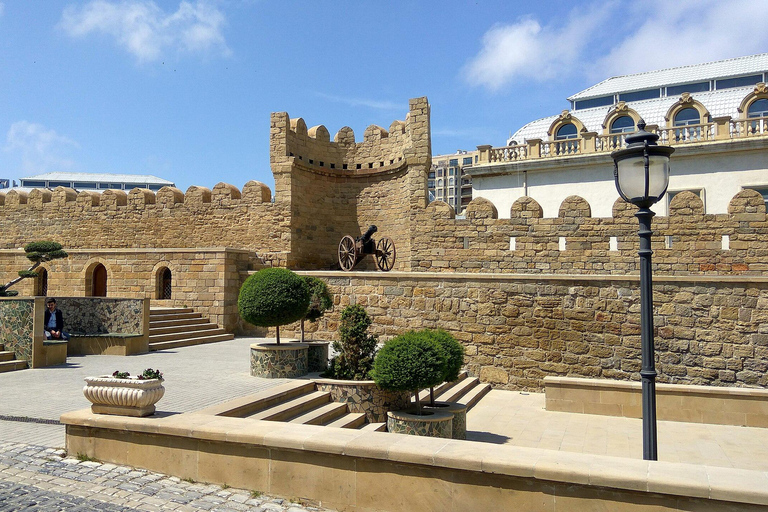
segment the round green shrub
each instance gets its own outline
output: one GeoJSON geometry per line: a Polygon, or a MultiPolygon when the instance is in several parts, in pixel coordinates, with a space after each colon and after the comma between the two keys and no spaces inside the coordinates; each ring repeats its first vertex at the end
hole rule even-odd
{"type": "Polygon", "coordinates": [[[295,273],[283,268],[269,268],[263,269],[248,277],[240,289],[238,300],[238,309],[241,317],[251,324],[262,327],[281,326],[299,320],[306,314],[309,305],[310,295],[306,282],[295,273]]]}
{"type": "Polygon", "coordinates": [[[383,389],[418,393],[419,390],[437,385],[443,381],[447,360],[447,355],[440,345],[429,333],[422,331],[411,331],[394,338],[386,343],[379,351],[374,362],[373,377],[377,385],[383,389]]]}
{"type": "Polygon", "coordinates": [[[331,295],[325,282],[321,279],[310,276],[304,276],[303,279],[307,284],[310,294],[310,303],[305,318],[309,321],[313,322],[318,320],[328,310],[332,308],[333,302],[331,295]]]}
{"type": "Polygon", "coordinates": [[[463,363],[465,350],[463,345],[453,336],[444,330],[438,329],[436,330],[426,330],[428,334],[438,343],[447,355],[447,361],[443,380],[447,382],[455,381],[458,377],[463,363]]]}

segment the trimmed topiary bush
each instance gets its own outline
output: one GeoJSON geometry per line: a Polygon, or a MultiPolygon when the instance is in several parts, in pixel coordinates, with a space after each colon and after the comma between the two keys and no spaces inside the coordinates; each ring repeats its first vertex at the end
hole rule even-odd
{"type": "Polygon", "coordinates": [[[328,370],[323,373],[323,377],[346,380],[368,380],[373,366],[378,338],[374,335],[368,334],[367,330],[371,323],[371,319],[363,307],[357,304],[348,306],[342,311],[339,332],[340,341],[334,341],[333,347],[339,354],[331,360],[328,370]]]}
{"type": "Polygon", "coordinates": [[[446,373],[446,366],[448,362],[448,357],[445,351],[431,333],[426,331],[411,331],[394,338],[385,344],[379,351],[376,357],[373,372],[373,377],[375,381],[382,389],[404,391],[408,391],[414,394],[416,398],[417,414],[421,415],[421,406],[418,396],[420,390],[434,386],[442,382],[446,373]]]}
{"type": "Polygon", "coordinates": [[[238,300],[238,309],[241,317],[246,321],[254,325],[262,327],[276,327],[276,342],[280,345],[279,327],[301,319],[306,315],[310,300],[310,294],[309,289],[304,279],[289,270],[282,268],[268,268],[263,269],[248,277],[240,289],[238,300]]]}
{"type": "Polygon", "coordinates": [[[18,277],[9,282],[4,285],[0,285],[0,297],[7,296],[14,296],[18,295],[18,291],[8,291],[9,288],[24,279],[37,277],[36,269],[43,263],[56,259],[67,258],[68,254],[62,249],[62,245],[56,242],[50,241],[39,241],[26,244],[24,248],[25,255],[33,264],[29,269],[18,271],[18,277]]]}
{"type": "MultiPolygon", "coordinates": [[[[433,330],[425,329],[424,332],[435,340],[439,344],[446,354],[447,359],[443,381],[450,382],[454,381],[458,378],[464,359],[465,350],[463,345],[453,336],[446,331],[441,329],[433,330]]],[[[430,405],[435,406],[434,393],[434,387],[430,387],[430,405]]]]}
{"type": "Polygon", "coordinates": [[[310,276],[303,276],[304,281],[306,282],[310,293],[310,300],[309,307],[304,318],[301,319],[301,341],[305,342],[305,328],[304,324],[305,320],[314,322],[320,319],[326,311],[330,310],[333,306],[333,300],[326,284],[323,280],[310,276]]]}

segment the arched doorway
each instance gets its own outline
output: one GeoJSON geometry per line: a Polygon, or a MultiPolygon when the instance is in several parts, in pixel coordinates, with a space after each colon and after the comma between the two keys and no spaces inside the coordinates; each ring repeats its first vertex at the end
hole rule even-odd
{"type": "Polygon", "coordinates": [[[48,271],[44,268],[40,268],[37,273],[37,277],[35,281],[35,296],[47,296],[48,292],[48,271]]]}
{"type": "Polygon", "coordinates": [[[103,264],[98,264],[93,268],[92,281],[92,286],[91,295],[97,297],[107,297],[107,271],[103,264]]]}
{"type": "Polygon", "coordinates": [[[158,294],[157,298],[163,300],[168,300],[172,298],[172,274],[169,268],[165,267],[158,274],[158,294]]]}

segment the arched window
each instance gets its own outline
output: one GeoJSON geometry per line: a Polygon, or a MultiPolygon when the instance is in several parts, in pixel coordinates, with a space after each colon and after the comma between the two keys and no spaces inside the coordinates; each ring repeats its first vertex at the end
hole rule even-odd
{"type": "Polygon", "coordinates": [[[555,138],[555,140],[561,140],[574,139],[578,137],[577,131],[577,127],[572,123],[568,123],[561,126],[557,131],[555,138]]]}
{"type": "Polygon", "coordinates": [[[701,117],[698,110],[689,107],[678,111],[674,117],[674,123],[674,127],[700,124],[701,120],[701,117]]]}
{"type": "Polygon", "coordinates": [[[35,281],[35,296],[47,296],[48,292],[48,271],[44,268],[40,268],[37,273],[37,277],[35,281]]]}
{"type": "Polygon", "coordinates": [[[107,271],[103,264],[98,264],[93,268],[91,287],[91,296],[98,297],[107,297],[107,271]]]}
{"type": "Polygon", "coordinates": [[[611,125],[610,130],[610,134],[629,133],[635,131],[635,121],[629,116],[625,115],[619,117],[615,119],[611,125]]]}
{"type": "Polygon", "coordinates": [[[163,300],[168,300],[172,298],[172,274],[170,269],[166,267],[158,273],[158,294],[157,298],[163,300]]]}
{"type": "Polygon", "coordinates": [[[751,103],[748,109],[748,118],[768,117],[768,99],[763,98],[755,101],[751,103]]]}

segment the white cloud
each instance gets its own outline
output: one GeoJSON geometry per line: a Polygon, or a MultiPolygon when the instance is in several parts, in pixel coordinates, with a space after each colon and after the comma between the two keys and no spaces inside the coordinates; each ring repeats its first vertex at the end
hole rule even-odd
{"type": "Polygon", "coordinates": [[[488,30],[483,37],[483,46],[479,53],[465,66],[464,73],[468,82],[474,85],[480,85],[496,90],[513,81],[521,78],[536,81],[548,80],[557,75],[566,75],[575,69],[589,43],[589,36],[593,31],[604,29],[603,25],[614,7],[614,3],[608,3],[592,9],[581,8],[570,16],[563,26],[547,25],[543,26],[535,19],[525,18],[513,24],[497,25],[488,30]]]}
{"type": "Polygon", "coordinates": [[[192,53],[219,52],[223,55],[230,55],[222,30],[226,22],[224,14],[208,1],[199,0],[195,3],[184,1],[180,2],[178,10],[172,13],[168,13],[159,8],[155,2],[150,0],[125,0],[118,2],[103,0],[93,0],[81,8],[71,5],[64,9],[60,26],[70,37],[85,37],[93,33],[102,33],[114,37],[117,42],[141,62],[160,60],[166,50],[173,50],[192,53]]]}
{"type": "Polygon", "coordinates": [[[654,2],[654,9],[643,9],[643,24],[612,48],[610,52],[599,61],[595,71],[604,77],[700,63],[764,52],[768,46],[768,32],[764,29],[768,23],[768,3],[745,0],[678,0],[674,2],[654,2]]]}
{"type": "Polygon", "coordinates": [[[360,98],[356,98],[337,96],[317,92],[317,96],[333,102],[345,104],[352,107],[365,107],[373,109],[390,111],[395,110],[402,110],[407,109],[407,103],[399,103],[383,100],[379,100],[360,98]]]}
{"type": "Polygon", "coordinates": [[[34,173],[68,169],[75,165],[73,161],[65,155],[74,148],[79,148],[78,144],[73,140],[41,125],[23,120],[13,123],[7,133],[4,151],[10,153],[14,153],[20,156],[23,170],[28,173],[34,173]]]}

